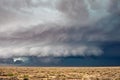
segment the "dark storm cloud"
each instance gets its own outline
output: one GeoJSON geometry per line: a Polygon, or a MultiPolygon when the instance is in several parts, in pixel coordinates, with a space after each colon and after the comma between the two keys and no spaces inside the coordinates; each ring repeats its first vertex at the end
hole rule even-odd
{"type": "Polygon", "coordinates": [[[47,0],[1,0],[0,3],[0,54],[1,58],[17,57],[22,56],[36,56],[41,57],[48,56],[52,56],[56,57],[61,56],[75,56],[79,55],[82,56],[95,55],[97,56],[105,52],[100,47],[104,41],[120,41],[120,38],[118,34],[120,33],[120,27],[119,29],[120,21],[120,11],[119,13],[120,8],[119,4],[116,4],[120,2],[119,0],[103,0],[105,1],[97,0],[51,0],[53,1],[47,0]]]}

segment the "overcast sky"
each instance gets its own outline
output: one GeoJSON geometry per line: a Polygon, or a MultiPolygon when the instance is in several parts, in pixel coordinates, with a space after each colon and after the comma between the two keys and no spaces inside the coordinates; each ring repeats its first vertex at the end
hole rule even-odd
{"type": "MultiPolygon", "coordinates": [[[[105,53],[103,45],[105,46],[106,43],[112,42],[113,44],[117,42],[120,43],[120,35],[119,37],[120,31],[120,1],[118,0],[0,0],[0,58],[12,58],[28,56],[47,57],[51,56],[54,57],[58,57],[79,56],[99,56],[107,54],[108,53],[105,53]]],[[[109,55],[114,55],[120,56],[120,51],[116,53],[109,53],[109,55]]],[[[21,58],[25,60],[27,59],[23,58],[21,58]]]]}

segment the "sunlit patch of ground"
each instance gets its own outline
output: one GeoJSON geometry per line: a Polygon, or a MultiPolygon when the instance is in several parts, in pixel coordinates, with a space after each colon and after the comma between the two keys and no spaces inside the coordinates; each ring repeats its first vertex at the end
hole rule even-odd
{"type": "Polygon", "coordinates": [[[0,67],[0,80],[120,80],[120,67],[0,67]]]}

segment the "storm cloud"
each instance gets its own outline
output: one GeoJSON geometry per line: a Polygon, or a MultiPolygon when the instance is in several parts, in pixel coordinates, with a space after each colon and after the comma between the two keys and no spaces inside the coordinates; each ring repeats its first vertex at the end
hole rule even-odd
{"type": "Polygon", "coordinates": [[[104,52],[101,47],[104,41],[105,42],[116,41],[120,41],[120,36],[117,34],[120,34],[120,27],[119,29],[120,23],[120,1],[118,0],[103,0],[105,1],[97,0],[0,0],[0,57],[3,58],[21,57],[24,56],[36,56],[40,57],[51,56],[55,57],[74,56],[88,56],[93,55],[98,56],[102,54],[104,54],[104,52]]]}

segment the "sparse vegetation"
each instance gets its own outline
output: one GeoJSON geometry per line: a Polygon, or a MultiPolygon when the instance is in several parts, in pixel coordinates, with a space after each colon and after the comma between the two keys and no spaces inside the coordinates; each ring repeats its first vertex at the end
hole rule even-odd
{"type": "Polygon", "coordinates": [[[24,75],[23,78],[23,80],[29,80],[29,76],[28,75],[24,75]]]}
{"type": "Polygon", "coordinates": [[[94,68],[90,67],[79,67],[81,68],[77,67],[0,67],[0,80],[120,80],[120,67],[92,67],[94,68]]]}
{"type": "Polygon", "coordinates": [[[16,75],[12,74],[14,73],[8,73],[7,76],[11,76],[11,77],[16,75]]]}

